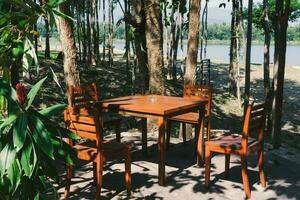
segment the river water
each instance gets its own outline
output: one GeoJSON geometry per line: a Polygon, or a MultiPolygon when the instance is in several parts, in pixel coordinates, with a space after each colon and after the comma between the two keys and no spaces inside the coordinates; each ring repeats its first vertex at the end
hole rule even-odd
{"type": "MultiPolygon", "coordinates": [[[[212,59],[210,60],[218,61],[229,62],[229,45],[208,45],[207,48],[207,55],[206,57],[212,59]]],[[[287,47],[286,60],[286,64],[293,66],[298,66],[300,69],[300,45],[289,45],[287,47]]],[[[251,52],[251,63],[263,63],[263,45],[252,45],[251,52]]],[[[182,51],[179,46],[178,53],[178,57],[183,57],[186,55],[187,45],[183,45],[183,51],[182,51]]],[[[124,43],[120,41],[116,42],[114,42],[114,47],[121,50],[124,49],[124,43]]],[[[270,49],[270,54],[271,56],[270,59],[272,63],[273,61],[274,45],[273,47],[272,45],[270,49]]]]}

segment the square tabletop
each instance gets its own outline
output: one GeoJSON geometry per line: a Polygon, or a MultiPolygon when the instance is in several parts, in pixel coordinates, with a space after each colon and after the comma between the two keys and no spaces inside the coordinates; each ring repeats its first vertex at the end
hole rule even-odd
{"type": "Polygon", "coordinates": [[[156,115],[166,116],[175,113],[179,112],[182,110],[192,109],[196,108],[201,104],[206,104],[208,100],[204,99],[190,99],[186,98],[169,96],[153,95],[139,95],[135,96],[127,96],[123,97],[104,100],[102,103],[102,109],[116,109],[125,111],[138,112],[156,115]]]}

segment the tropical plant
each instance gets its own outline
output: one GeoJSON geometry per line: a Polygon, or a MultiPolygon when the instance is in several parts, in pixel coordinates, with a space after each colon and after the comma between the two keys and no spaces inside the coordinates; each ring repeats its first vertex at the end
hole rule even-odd
{"type": "Polygon", "coordinates": [[[50,180],[59,182],[59,178],[57,168],[59,162],[69,164],[73,163],[71,157],[75,154],[70,146],[62,140],[62,137],[74,139],[78,137],[64,128],[57,126],[57,123],[52,121],[50,117],[59,113],[65,108],[65,104],[60,104],[38,111],[33,108],[32,104],[40,88],[46,79],[46,77],[36,83],[27,95],[23,85],[18,83],[15,90],[6,83],[0,80],[0,95],[4,96],[8,103],[8,110],[7,114],[3,113],[5,117],[0,125],[0,200],[11,199],[40,199],[41,192],[45,191],[46,185],[50,180]]]}

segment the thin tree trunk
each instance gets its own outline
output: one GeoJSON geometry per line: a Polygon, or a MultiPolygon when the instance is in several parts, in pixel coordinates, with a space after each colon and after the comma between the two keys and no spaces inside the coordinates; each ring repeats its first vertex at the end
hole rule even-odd
{"type": "Polygon", "coordinates": [[[82,57],[83,62],[86,62],[87,58],[87,35],[86,31],[85,14],[85,0],[83,0],[82,3],[81,18],[80,16],[81,20],[82,36],[82,44],[83,48],[82,57]]]}
{"type": "Polygon", "coordinates": [[[252,10],[253,4],[252,0],[249,0],[248,5],[248,11],[247,36],[246,54],[245,69],[245,84],[244,103],[244,116],[246,113],[247,106],[249,102],[250,92],[250,76],[251,58],[251,52],[252,34],[252,10]]]}
{"type": "Polygon", "coordinates": [[[287,34],[288,20],[290,12],[290,0],[286,0],[282,1],[276,1],[276,6],[277,20],[275,32],[275,48],[276,50],[274,56],[274,98],[272,108],[272,112],[273,120],[272,118],[273,125],[272,129],[273,143],[274,148],[279,148],[281,143],[281,121],[282,115],[283,93],[284,81],[285,69],[286,49],[287,41],[286,43],[287,38],[287,34]]]}
{"type": "MultiPolygon", "coordinates": [[[[72,21],[62,17],[59,17],[59,23],[60,39],[62,43],[63,53],[64,51],[64,74],[67,87],[67,88],[72,85],[80,85],[79,74],[77,67],[76,50],[74,32],[72,25],[72,21]]],[[[70,16],[70,10],[68,2],[65,2],[61,4],[60,3],[59,10],[65,14],[70,16]]],[[[69,102],[70,104],[70,98],[68,98],[69,102]]]]}
{"type": "Polygon", "coordinates": [[[90,17],[91,37],[91,61],[92,65],[96,65],[97,61],[96,62],[97,48],[97,35],[96,18],[97,0],[91,0],[90,9],[91,19],[90,17]]]}
{"type": "Polygon", "coordinates": [[[177,60],[178,48],[180,32],[181,32],[180,21],[181,14],[179,12],[179,6],[176,13],[175,28],[173,37],[173,46],[172,65],[172,75],[173,81],[177,81],[177,60]]]}
{"type": "Polygon", "coordinates": [[[270,61],[270,43],[271,39],[269,23],[269,9],[268,0],[263,0],[264,18],[264,32],[265,36],[264,41],[264,62],[263,66],[264,72],[264,88],[265,96],[266,98],[270,90],[270,65],[269,67],[270,61]]]}
{"type": "Polygon", "coordinates": [[[87,3],[86,6],[86,16],[87,32],[87,63],[90,64],[91,64],[92,59],[92,55],[91,38],[92,37],[91,32],[90,14],[91,6],[90,7],[91,2],[90,1],[92,0],[87,0],[86,3],[87,3]]]}
{"type": "Polygon", "coordinates": [[[46,37],[45,40],[45,58],[50,58],[50,39],[49,22],[47,18],[44,18],[45,24],[46,37]]]}
{"type": "Polygon", "coordinates": [[[239,19],[238,15],[239,9],[239,4],[238,0],[232,0],[232,11],[231,30],[231,36],[230,55],[229,75],[230,83],[230,88],[233,94],[233,95],[237,97],[237,93],[238,77],[237,73],[238,71],[238,38],[239,32],[238,34],[239,19]]]}
{"type": "Polygon", "coordinates": [[[162,20],[160,10],[160,0],[146,0],[145,3],[146,27],[146,37],[148,57],[148,64],[150,73],[149,88],[149,92],[152,94],[164,94],[164,89],[165,91],[164,85],[163,62],[163,49],[162,44],[163,40],[162,35],[162,20]]]}
{"type": "Polygon", "coordinates": [[[199,34],[200,16],[201,4],[201,0],[190,0],[189,17],[189,22],[188,43],[187,58],[186,65],[185,80],[185,84],[195,84],[196,80],[196,73],[197,59],[199,40],[199,34]]]}
{"type": "Polygon", "coordinates": [[[102,13],[103,11],[103,52],[102,56],[103,56],[102,60],[105,64],[105,59],[106,55],[105,51],[106,47],[106,12],[105,14],[106,10],[105,5],[106,4],[105,0],[103,0],[102,13]]]}
{"type": "Polygon", "coordinates": [[[76,3],[76,11],[77,27],[77,37],[78,49],[79,61],[82,61],[81,40],[82,35],[81,34],[82,29],[81,26],[80,11],[80,7],[79,3],[76,3]]]}
{"type": "Polygon", "coordinates": [[[108,54],[109,60],[109,66],[111,67],[113,64],[113,1],[111,0],[109,0],[109,17],[108,15],[109,21],[109,37],[108,35],[109,43],[109,47],[108,51],[109,50],[108,54]]]}
{"type": "MultiPolygon", "coordinates": [[[[129,67],[130,57],[130,45],[129,36],[128,32],[129,32],[128,22],[126,20],[125,23],[125,49],[126,65],[126,71],[127,79],[130,79],[130,75],[129,71],[130,71],[129,67]]],[[[127,14],[130,9],[129,6],[129,0],[124,0],[124,4],[125,14],[127,14]]]]}

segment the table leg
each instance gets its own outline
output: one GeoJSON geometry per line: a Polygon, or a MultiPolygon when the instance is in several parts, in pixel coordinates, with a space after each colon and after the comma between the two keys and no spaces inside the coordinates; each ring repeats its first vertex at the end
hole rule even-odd
{"type": "Polygon", "coordinates": [[[164,184],[165,186],[165,156],[166,152],[165,145],[165,131],[166,119],[162,117],[158,119],[158,123],[159,137],[158,145],[159,157],[159,174],[158,172],[159,180],[159,185],[163,186],[164,184]]]}
{"type": "Polygon", "coordinates": [[[141,126],[142,138],[142,154],[145,156],[147,156],[147,118],[141,118],[141,122],[142,128],[141,126]]]}
{"type": "Polygon", "coordinates": [[[199,123],[200,125],[198,130],[199,130],[198,136],[197,147],[197,166],[202,167],[204,164],[204,129],[205,123],[204,125],[205,113],[205,105],[202,105],[200,109],[199,110],[199,123]]]}

